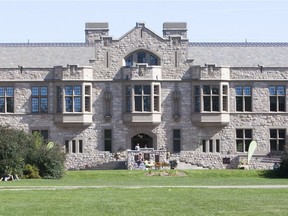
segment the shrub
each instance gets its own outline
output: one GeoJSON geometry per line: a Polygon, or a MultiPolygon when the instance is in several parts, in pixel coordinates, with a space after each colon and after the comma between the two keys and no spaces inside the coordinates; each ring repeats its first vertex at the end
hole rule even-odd
{"type": "Polygon", "coordinates": [[[277,173],[279,177],[281,177],[288,178],[288,153],[286,152],[285,152],[281,160],[280,166],[279,169],[276,170],[277,173]]]}
{"type": "Polygon", "coordinates": [[[33,135],[25,133],[26,132],[0,126],[0,175],[4,174],[7,170],[8,167],[10,174],[14,174],[19,176],[23,176],[23,173],[27,177],[31,178],[35,177],[38,178],[37,172],[43,178],[59,178],[63,177],[65,169],[64,165],[65,159],[65,155],[57,146],[50,148],[48,148],[41,135],[38,133],[33,134],[33,135]]]}
{"type": "Polygon", "coordinates": [[[38,179],[42,177],[39,174],[39,170],[35,165],[27,164],[26,164],[24,168],[23,175],[24,178],[29,179],[38,179]]]}
{"type": "Polygon", "coordinates": [[[65,160],[65,154],[61,152],[60,148],[55,147],[48,150],[45,146],[45,148],[38,152],[39,157],[36,159],[38,159],[35,163],[39,169],[39,172],[42,177],[48,179],[58,179],[63,177],[65,172],[65,168],[64,164],[65,160]]]}
{"type": "Polygon", "coordinates": [[[4,174],[8,167],[9,171],[21,176],[23,172],[23,169],[25,165],[25,160],[29,147],[31,143],[32,137],[25,133],[25,132],[0,126],[0,174],[4,174]]]}

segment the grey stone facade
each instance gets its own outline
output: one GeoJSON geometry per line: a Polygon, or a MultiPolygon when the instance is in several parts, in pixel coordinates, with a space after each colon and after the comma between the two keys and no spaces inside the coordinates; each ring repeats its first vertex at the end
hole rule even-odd
{"type": "MultiPolygon", "coordinates": [[[[241,159],[247,157],[247,149],[241,150],[241,142],[256,140],[258,146],[249,168],[271,168],[283,151],[280,143],[287,143],[287,110],[288,44],[284,43],[191,43],[187,38],[186,23],[163,23],[163,36],[159,36],[146,27],[144,23],[140,23],[118,39],[109,37],[109,23],[87,23],[85,31],[85,43],[59,44],[55,43],[23,44],[0,44],[0,88],[5,92],[0,97],[0,108],[0,121],[2,125],[7,125],[30,132],[37,130],[48,131],[48,139],[60,145],[67,153],[67,169],[84,169],[115,160],[114,153],[121,152],[121,158],[127,160],[130,167],[134,156],[133,149],[137,142],[162,153],[161,160],[165,161],[166,151],[171,152],[171,158],[185,162],[209,168],[237,168],[241,159]],[[251,111],[240,111],[236,109],[239,97],[236,92],[237,86],[251,86],[251,111]],[[284,86],[284,109],[277,107],[276,111],[271,111],[271,94],[268,89],[272,86],[284,86]],[[48,87],[47,97],[47,112],[33,111],[43,96],[32,96],[32,87],[48,87]],[[13,110],[7,108],[10,102],[7,87],[13,87],[13,110]],[[69,95],[66,86],[80,88],[80,94],[69,95]],[[239,137],[237,131],[251,131],[251,137],[239,137]],[[210,95],[204,95],[204,89],[208,86],[217,90],[210,95]],[[206,111],[207,97],[212,110],[206,111]],[[196,90],[199,86],[201,94],[197,95],[196,90]],[[71,103],[73,112],[67,107],[71,103]],[[143,93],[136,93],[139,87],[143,93]],[[278,134],[275,138],[271,130],[278,134]],[[195,110],[198,103],[200,110],[195,110]],[[273,149],[274,142],[277,149],[273,149]]],[[[276,106],[280,106],[279,98],[283,95],[276,95],[276,106]]]]}

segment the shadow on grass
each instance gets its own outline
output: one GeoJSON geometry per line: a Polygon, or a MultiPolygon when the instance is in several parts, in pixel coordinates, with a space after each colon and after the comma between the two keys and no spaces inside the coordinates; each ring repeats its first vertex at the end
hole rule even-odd
{"type": "Polygon", "coordinates": [[[259,173],[260,176],[265,178],[280,179],[284,178],[288,178],[288,176],[285,172],[284,174],[280,169],[275,169],[277,170],[264,170],[259,173]]]}

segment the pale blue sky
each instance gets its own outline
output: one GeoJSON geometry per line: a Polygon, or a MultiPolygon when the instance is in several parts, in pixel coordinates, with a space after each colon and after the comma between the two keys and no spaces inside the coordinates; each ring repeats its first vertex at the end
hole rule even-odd
{"type": "Polygon", "coordinates": [[[110,35],[117,39],[133,28],[138,21],[144,22],[149,29],[162,36],[162,28],[163,22],[187,22],[188,28],[188,37],[190,42],[243,42],[247,39],[248,42],[288,42],[288,1],[195,1],[191,0],[181,1],[142,1],[138,0],[130,1],[67,1],[4,1],[0,0],[0,43],[13,42],[55,42],[84,42],[85,38],[84,32],[85,26],[85,22],[109,22],[110,35]]]}

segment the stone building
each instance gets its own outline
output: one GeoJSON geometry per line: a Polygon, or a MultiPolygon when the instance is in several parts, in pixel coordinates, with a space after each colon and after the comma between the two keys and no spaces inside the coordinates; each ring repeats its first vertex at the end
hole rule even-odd
{"type": "Polygon", "coordinates": [[[254,139],[258,145],[250,164],[250,168],[270,168],[275,160],[284,152],[286,143],[288,120],[287,109],[288,43],[210,43],[188,42],[186,23],[163,23],[163,35],[158,35],[141,23],[136,23],[136,26],[118,39],[110,37],[108,23],[85,23],[85,43],[0,43],[0,125],[7,125],[30,132],[38,131],[48,140],[59,144],[67,154],[66,168],[77,169],[91,167],[114,160],[114,153],[120,152],[125,160],[139,142],[141,148],[145,147],[159,151],[160,156],[165,157],[166,152],[170,152],[172,158],[188,163],[211,168],[230,168],[237,167],[241,158],[246,158],[250,142],[254,139]]]}

